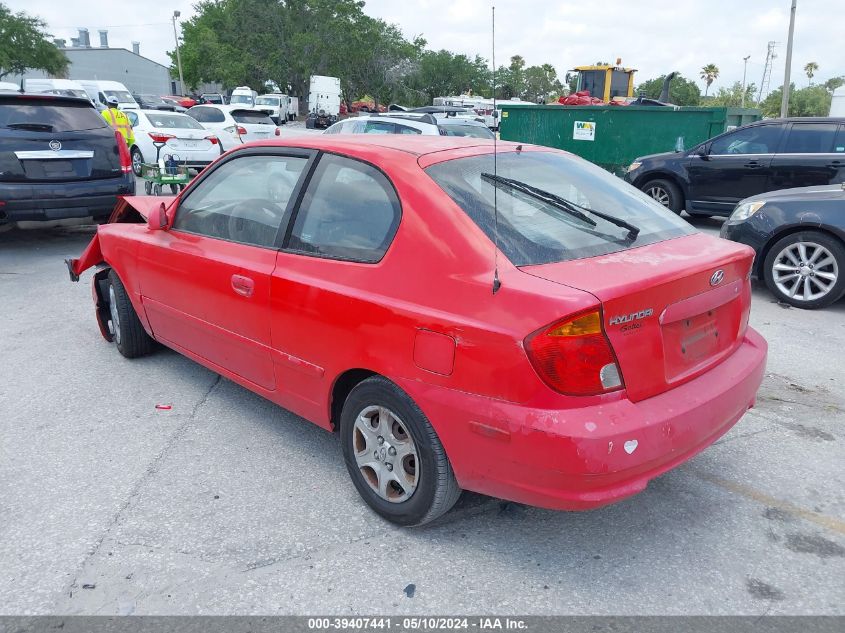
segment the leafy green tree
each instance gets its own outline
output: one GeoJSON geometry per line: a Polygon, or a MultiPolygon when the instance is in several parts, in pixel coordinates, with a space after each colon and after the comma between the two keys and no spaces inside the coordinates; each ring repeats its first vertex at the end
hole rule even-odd
{"type": "MultiPolygon", "coordinates": [[[[742,85],[740,81],[735,81],[730,88],[720,87],[715,95],[710,98],[707,102],[707,106],[736,107],[740,107],[743,101],[742,96],[742,85]]],[[[753,103],[753,95],[756,94],[756,87],[753,83],[746,86],[745,93],[745,103],[748,105],[753,103]]]]}
{"type": "Polygon", "coordinates": [[[52,75],[63,75],[67,72],[68,61],[66,57],[49,39],[50,35],[45,31],[46,25],[41,19],[22,12],[14,13],[4,4],[0,4],[0,80],[9,75],[21,75],[28,69],[42,70],[52,75]]]}
{"type": "Polygon", "coordinates": [[[845,76],[838,76],[829,79],[823,84],[825,88],[832,93],[836,88],[840,87],[845,84],[845,76]]]}
{"type": "MultiPolygon", "coordinates": [[[[670,85],[669,95],[671,103],[681,106],[697,106],[700,104],[701,94],[699,87],[695,82],[684,78],[681,74],[677,74],[673,79],[670,85]]],[[[658,99],[661,93],[664,80],[666,75],[662,75],[659,77],[648,80],[640,84],[636,90],[636,95],[642,95],[649,98],[658,99]]]]}
{"type": "MultiPolygon", "coordinates": [[[[830,110],[832,94],[823,86],[809,86],[805,88],[796,90],[794,84],[792,84],[788,109],[788,116],[793,117],[818,116],[827,116],[830,110]]],[[[763,115],[767,117],[776,117],[780,116],[782,93],[782,86],[770,93],[760,105],[763,115]]]]}
{"type": "Polygon", "coordinates": [[[527,68],[524,73],[525,81],[525,92],[520,96],[524,99],[537,103],[545,103],[560,96],[563,92],[563,86],[557,76],[556,71],[551,64],[544,64],[540,66],[532,66],[527,68]]]}
{"type": "Polygon", "coordinates": [[[452,53],[446,50],[432,51],[427,50],[421,52],[415,66],[415,70],[407,79],[405,86],[410,94],[406,94],[406,101],[411,105],[431,104],[434,97],[462,94],[466,93],[489,96],[491,88],[490,71],[486,60],[478,55],[473,60],[464,55],[452,53]]]}
{"type": "Polygon", "coordinates": [[[804,67],[804,71],[808,78],[808,85],[812,85],[812,79],[815,73],[819,68],[818,63],[814,62],[808,62],[804,67]]]}
{"type": "Polygon", "coordinates": [[[715,64],[710,63],[701,68],[700,75],[701,79],[705,81],[706,85],[705,93],[705,97],[708,95],[709,88],[715,79],[718,78],[720,72],[718,68],[715,64]]]}

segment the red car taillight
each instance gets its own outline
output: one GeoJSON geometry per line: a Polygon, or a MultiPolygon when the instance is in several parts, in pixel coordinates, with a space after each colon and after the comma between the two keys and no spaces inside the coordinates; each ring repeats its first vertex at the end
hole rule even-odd
{"type": "Polygon", "coordinates": [[[237,129],[237,133],[239,136],[243,136],[247,134],[247,130],[243,127],[242,126],[238,126],[237,129]]]}
{"type": "Polygon", "coordinates": [[[175,136],[170,134],[166,134],[150,132],[148,134],[154,143],[167,143],[168,140],[175,138],[175,136]]]}
{"type": "Polygon", "coordinates": [[[623,385],[621,374],[611,346],[603,331],[600,310],[592,310],[555,323],[532,334],[525,341],[525,347],[530,361],[542,380],[553,389],[563,394],[580,396],[601,394],[621,389],[623,385]]]}
{"type": "Polygon", "coordinates": [[[218,137],[211,135],[213,136],[209,136],[205,137],[205,140],[209,140],[210,141],[212,145],[217,145],[219,141],[218,137]]]}
{"type": "Polygon", "coordinates": [[[119,131],[115,130],[115,137],[117,144],[121,170],[122,173],[128,173],[132,172],[132,162],[126,141],[123,136],[119,131]]]}

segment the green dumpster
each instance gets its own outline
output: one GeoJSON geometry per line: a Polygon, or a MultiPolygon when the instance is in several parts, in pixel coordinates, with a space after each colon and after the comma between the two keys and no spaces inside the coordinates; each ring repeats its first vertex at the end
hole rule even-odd
{"type": "Polygon", "coordinates": [[[501,139],[542,145],[570,151],[618,175],[638,156],[690,148],[698,143],[728,130],[761,119],[761,112],[755,109],[712,107],[583,106],[537,105],[503,105],[499,131],[501,139]]]}

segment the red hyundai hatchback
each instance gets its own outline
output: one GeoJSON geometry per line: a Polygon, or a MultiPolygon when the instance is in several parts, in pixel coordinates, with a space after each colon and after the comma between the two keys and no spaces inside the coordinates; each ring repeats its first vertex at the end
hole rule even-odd
{"type": "Polygon", "coordinates": [[[753,403],[765,369],[766,342],[749,327],[751,248],[704,235],[632,187],[577,157],[552,149],[506,143],[464,138],[338,135],[287,139],[243,146],[219,158],[176,198],[127,197],[77,260],[70,261],[71,278],[96,265],[93,285],[99,329],[128,358],[151,352],[156,340],[326,429],[339,431],[347,468],[360,495],[380,515],[402,525],[418,525],[435,519],[452,506],[463,489],[553,509],[587,509],[614,502],[644,490],[648,481],[695,455],[730,429],[753,403]]]}

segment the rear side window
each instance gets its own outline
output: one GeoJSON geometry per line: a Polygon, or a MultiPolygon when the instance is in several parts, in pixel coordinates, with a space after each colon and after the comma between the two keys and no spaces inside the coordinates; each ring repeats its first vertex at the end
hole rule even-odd
{"type": "Polygon", "coordinates": [[[834,141],[833,153],[845,153],[845,125],[840,126],[834,141]]]}
{"type": "Polygon", "coordinates": [[[189,109],[188,114],[200,123],[219,123],[225,121],[225,116],[222,111],[215,108],[197,106],[189,109]]]}
{"type": "Polygon", "coordinates": [[[306,192],[294,224],[289,246],[293,250],[329,258],[373,263],[382,259],[398,228],[401,212],[399,200],[391,184],[382,173],[370,165],[344,157],[326,154],[322,157],[306,192]]]}
{"type": "Polygon", "coordinates": [[[395,126],[395,133],[400,134],[414,134],[421,135],[422,131],[418,129],[403,125],[397,124],[395,126]]]}
{"type": "Polygon", "coordinates": [[[64,132],[98,129],[107,125],[101,115],[89,104],[80,104],[42,99],[15,98],[14,100],[0,100],[0,128],[15,128],[57,133],[64,132]]]}
{"type": "Polygon", "coordinates": [[[751,154],[768,154],[776,152],[783,128],[779,125],[765,125],[745,128],[725,135],[713,141],[710,151],[710,155],[751,154]]]}
{"type": "Polygon", "coordinates": [[[242,110],[233,110],[231,114],[236,123],[245,124],[275,125],[269,115],[263,112],[257,112],[242,110]]]}
{"type": "Polygon", "coordinates": [[[493,132],[485,126],[477,126],[465,124],[443,124],[439,126],[441,134],[448,136],[462,136],[466,137],[490,139],[494,138],[493,132]]]}
{"type": "Polygon", "coordinates": [[[833,151],[834,140],[837,130],[837,125],[832,123],[797,123],[792,125],[788,133],[781,153],[806,153],[810,154],[821,153],[829,153],[833,151]]]}
{"type": "Polygon", "coordinates": [[[366,134],[393,134],[395,130],[395,125],[390,122],[372,120],[368,120],[365,125],[363,131],[366,134]]]}

